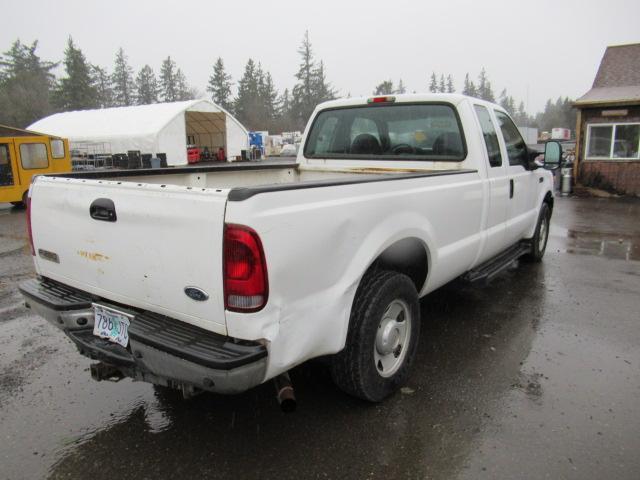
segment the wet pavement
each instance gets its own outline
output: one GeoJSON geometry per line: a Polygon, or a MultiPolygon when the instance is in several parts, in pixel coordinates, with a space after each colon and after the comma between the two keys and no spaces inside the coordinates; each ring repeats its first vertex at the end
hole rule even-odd
{"type": "Polygon", "coordinates": [[[278,411],[271,383],[235,397],[204,395],[185,402],[171,392],[127,380],[117,383],[93,382],[88,371],[90,361],[80,356],[61,333],[23,307],[15,283],[34,274],[24,238],[24,211],[0,207],[0,478],[107,478],[453,478],[470,479],[515,478],[640,479],[640,206],[639,200],[558,198],[556,204],[547,254],[542,264],[521,264],[482,288],[455,282],[422,300],[423,325],[418,357],[406,388],[382,404],[369,405],[342,394],[332,384],[323,364],[311,362],[291,372],[299,402],[296,414],[286,415],[278,411]]]}

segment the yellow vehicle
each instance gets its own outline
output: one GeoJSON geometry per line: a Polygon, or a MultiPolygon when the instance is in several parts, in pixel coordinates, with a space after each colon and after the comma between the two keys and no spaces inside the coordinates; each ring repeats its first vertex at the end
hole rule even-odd
{"type": "Polygon", "coordinates": [[[6,126],[0,124],[0,203],[9,202],[16,206],[25,204],[27,194],[31,180],[34,175],[51,173],[68,172],[72,170],[68,143],[67,139],[6,126]]]}

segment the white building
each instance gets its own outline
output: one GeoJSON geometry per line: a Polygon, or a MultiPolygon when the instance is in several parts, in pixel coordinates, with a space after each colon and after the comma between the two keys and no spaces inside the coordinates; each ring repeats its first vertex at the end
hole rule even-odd
{"type": "Polygon", "coordinates": [[[192,143],[199,147],[208,147],[213,154],[223,147],[230,162],[241,155],[241,150],[247,150],[249,146],[248,132],[243,125],[228,112],[221,107],[208,100],[192,100],[189,101],[66,112],[54,114],[29,125],[28,129],[67,138],[73,151],[74,145],[99,144],[107,144],[111,153],[126,153],[130,150],[139,150],[142,154],[149,153],[155,155],[162,153],[166,154],[168,165],[187,165],[187,144],[192,143]]]}

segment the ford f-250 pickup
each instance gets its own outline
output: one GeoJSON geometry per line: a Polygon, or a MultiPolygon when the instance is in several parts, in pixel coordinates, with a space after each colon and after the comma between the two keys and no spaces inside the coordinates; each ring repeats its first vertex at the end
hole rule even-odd
{"type": "MultiPolygon", "coordinates": [[[[96,379],[128,377],[182,390],[186,396],[204,391],[234,394],[283,375],[294,366],[316,357],[327,357],[335,384],[349,394],[377,403],[405,383],[417,348],[420,326],[419,298],[461,275],[468,280],[488,279],[523,255],[538,262],[545,252],[553,203],[552,174],[533,159],[539,152],[528,149],[509,115],[500,106],[457,94],[414,95],[336,100],[318,105],[310,119],[295,163],[78,173],[40,176],[33,181],[28,198],[28,226],[37,278],[20,285],[29,307],[62,329],[83,355],[100,362],[91,366],[96,379]]],[[[544,162],[550,165],[559,158],[554,144],[548,144],[544,162]]]]}

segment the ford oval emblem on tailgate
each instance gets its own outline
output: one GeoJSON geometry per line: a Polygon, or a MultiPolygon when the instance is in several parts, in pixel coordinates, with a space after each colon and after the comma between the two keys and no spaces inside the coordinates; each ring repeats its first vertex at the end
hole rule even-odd
{"type": "Polygon", "coordinates": [[[191,287],[185,287],[184,290],[185,294],[192,299],[196,301],[204,301],[208,300],[209,296],[206,292],[196,287],[195,287],[189,286],[191,287]]]}

